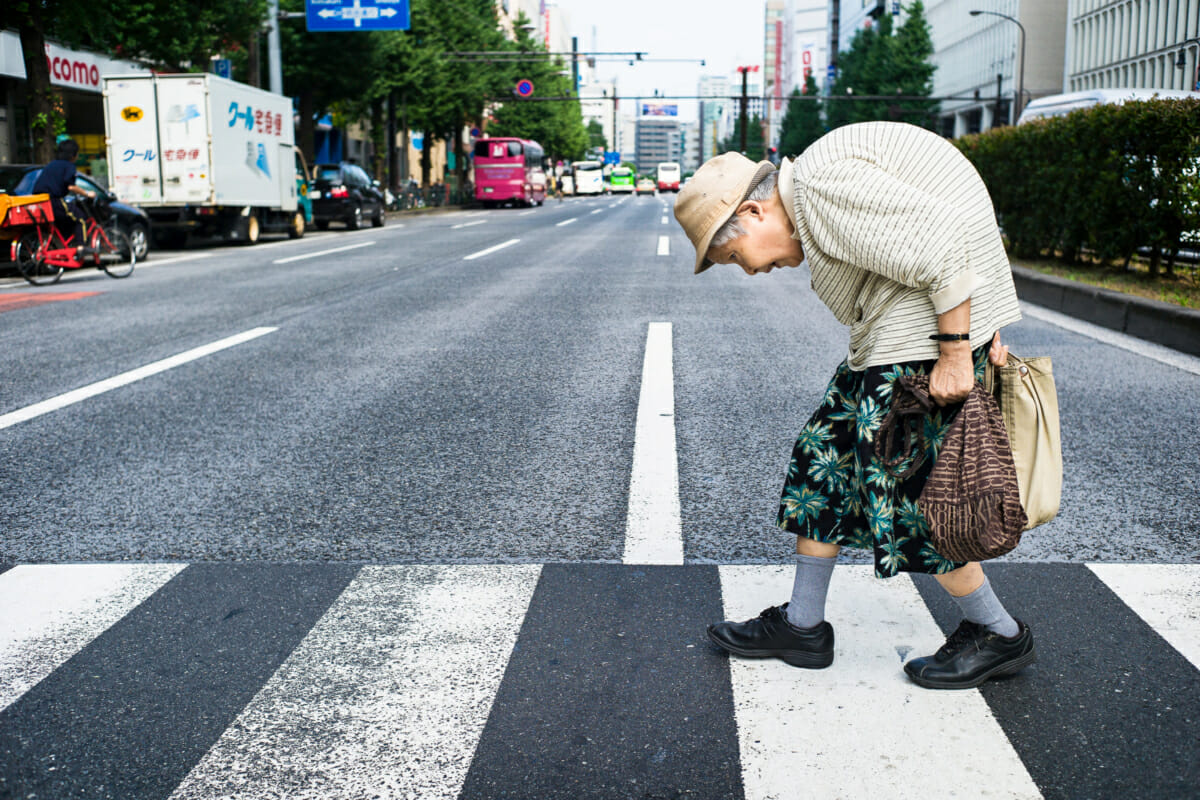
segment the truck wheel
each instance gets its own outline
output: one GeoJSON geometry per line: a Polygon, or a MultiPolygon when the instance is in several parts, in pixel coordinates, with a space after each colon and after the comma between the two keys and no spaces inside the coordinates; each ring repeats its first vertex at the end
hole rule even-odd
{"type": "Polygon", "coordinates": [[[348,230],[357,230],[361,228],[362,224],[362,211],[361,206],[356,205],[351,215],[347,219],[346,224],[348,230]]]}
{"type": "Polygon", "coordinates": [[[251,214],[247,217],[246,226],[246,234],[245,243],[252,246],[258,242],[261,234],[260,224],[256,215],[251,214]]]}
{"type": "Polygon", "coordinates": [[[288,229],[288,234],[289,238],[294,239],[302,238],[305,232],[305,220],[303,212],[297,211],[294,215],[291,223],[288,229]]]}

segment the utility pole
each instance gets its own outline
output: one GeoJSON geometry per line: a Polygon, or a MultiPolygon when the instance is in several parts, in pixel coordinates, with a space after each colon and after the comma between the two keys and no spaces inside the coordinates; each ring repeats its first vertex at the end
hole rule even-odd
{"type": "Polygon", "coordinates": [[[747,134],[749,121],[748,116],[748,73],[752,71],[756,73],[759,69],[758,65],[737,67],[737,71],[742,74],[742,86],[740,102],[740,125],[741,129],[740,142],[740,149],[743,154],[747,151],[747,134]]]}
{"type": "Polygon", "coordinates": [[[572,94],[577,96],[579,83],[578,76],[578,65],[577,58],[578,56],[577,37],[573,36],[572,39],[572,76],[573,80],[572,89],[572,94]]]}
{"type": "Polygon", "coordinates": [[[282,83],[281,46],[279,29],[280,21],[279,4],[278,0],[269,0],[268,58],[269,72],[269,89],[272,93],[283,94],[282,83]]]}

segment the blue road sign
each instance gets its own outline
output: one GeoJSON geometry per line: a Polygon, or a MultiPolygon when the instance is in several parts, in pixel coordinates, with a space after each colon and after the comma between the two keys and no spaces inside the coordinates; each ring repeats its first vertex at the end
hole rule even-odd
{"type": "Polygon", "coordinates": [[[604,154],[604,163],[612,165],[616,165],[620,163],[621,159],[621,156],[620,152],[614,151],[606,151],[604,154]]]}
{"type": "Polygon", "coordinates": [[[410,0],[306,0],[306,19],[307,29],[312,32],[362,31],[374,30],[408,30],[410,26],[410,0]]]}
{"type": "Polygon", "coordinates": [[[231,63],[230,59],[223,58],[221,59],[216,59],[212,61],[212,72],[220,77],[228,79],[232,77],[231,63]]]}
{"type": "Polygon", "coordinates": [[[522,97],[527,97],[533,94],[534,88],[533,83],[527,79],[523,79],[517,83],[515,90],[518,95],[522,97]]]}

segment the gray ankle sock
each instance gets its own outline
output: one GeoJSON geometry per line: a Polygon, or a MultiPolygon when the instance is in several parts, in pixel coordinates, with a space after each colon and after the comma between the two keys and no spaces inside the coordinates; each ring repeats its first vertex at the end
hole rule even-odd
{"type": "Polygon", "coordinates": [[[819,624],[824,620],[825,603],[831,576],[836,562],[836,557],[823,558],[796,554],[797,565],[792,595],[786,610],[787,620],[796,627],[809,628],[819,624]]]}
{"type": "Polygon", "coordinates": [[[1007,612],[996,596],[986,576],[983,583],[979,588],[967,595],[959,597],[952,596],[966,618],[1002,636],[1009,637],[1015,636],[1019,631],[1018,623],[1007,612]]]}

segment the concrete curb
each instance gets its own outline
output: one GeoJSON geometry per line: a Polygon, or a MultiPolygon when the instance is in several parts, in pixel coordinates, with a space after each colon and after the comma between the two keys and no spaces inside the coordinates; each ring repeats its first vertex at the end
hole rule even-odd
{"type": "Polygon", "coordinates": [[[1200,356],[1200,311],[1121,293],[1053,276],[1046,275],[1013,264],[1012,270],[1018,297],[1023,300],[1104,327],[1169,347],[1193,355],[1200,356]]]}

